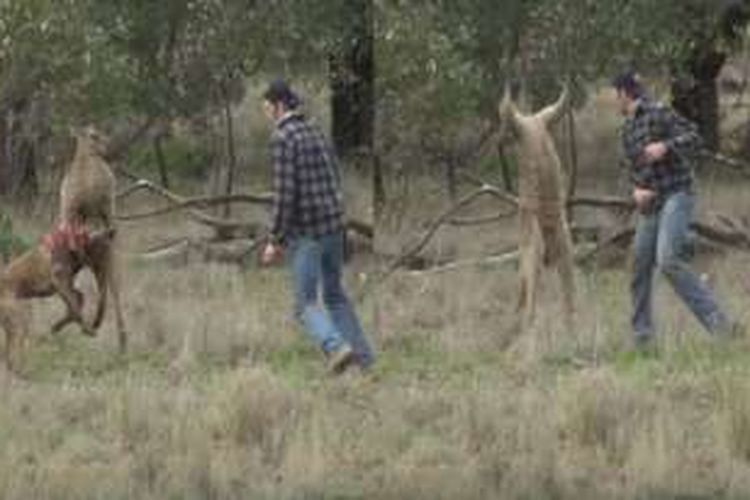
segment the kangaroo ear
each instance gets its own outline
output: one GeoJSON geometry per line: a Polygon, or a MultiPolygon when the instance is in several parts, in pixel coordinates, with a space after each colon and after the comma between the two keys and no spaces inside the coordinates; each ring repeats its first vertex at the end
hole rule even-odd
{"type": "Polygon", "coordinates": [[[498,110],[500,122],[500,132],[502,138],[508,131],[518,132],[519,124],[520,115],[511,97],[510,83],[506,81],[502,100],[499,105],[498,110]]]}
{"type": "Polygon", "coordinates": [[[569,95],[569,88],[568,84],[564,84],[561,94],[555,103],[541,110],[538,114],[548,127],[549,126],[555,124],[564,114],[567,110],[570,98],[569,95]]]}

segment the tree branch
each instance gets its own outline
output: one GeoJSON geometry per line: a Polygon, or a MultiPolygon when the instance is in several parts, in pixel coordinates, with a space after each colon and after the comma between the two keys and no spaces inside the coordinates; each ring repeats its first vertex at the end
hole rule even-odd
{"type": "MultiPolygon", "coordinates": [[[[222,196],[184,197],[145,179],[140,179],[117,195],[118,200],[122,200],[140,190],[145,190],[153,193],[165,199],[170,205],[160,209],[132,214],[118,215],[117,220],[130,221],[159,216],[182,210],[186,210],[190,218],[202,224],[210,226],[219,231],[229,232],[243,230],[252,234],[261,233],[261,225],[256,223],[216,217],[195,209],[195,207],[205,207],[230,203],[243,203],[267,205],[271,204],[273,200],[273,195],[266,193],[260,194],[242,193],[222,196]]],[[[364,237],[372,240],[374,236],[374,229],[371,224],[354,218],[347,218],[345,224],[348,229],[357,233],[364,237]]]]}
{"type": "Polygon", "coordinates": [[[465,196],[448,208],[430,223],[426,230],[420,239],[397,257],[375,278],[371,281],[371,285],[365,287],[363,295],[367,294],[370,289],[379,285],[384,281],[395,271],[420,252],[432,238],[439,228],[450,220],[452,216],[482,196],[490,196],[503,202],[508,202],[509,195],[504,193],[492,186],[485,185],[465,196]]]}
{"type": "Polygon", "coordinates": [[[153,116],[148,116],[142,124],[138,127],[129,135],[123,138],[117,140],[113,140],[111,145],[103,155],[103,158],[109,163],[114,162],[124,156],[127,151],[147,133],[156,122],[157,118],[153,116]]]}
{"type": "MultiPolygon", "coordinates": [[[[218,218],[197,210],[190,208],[193,200],[176,194],[145,179],[141,179],[133,186],[124,192],[128,196],[139,190],[146,190],[158,195],[166,200],[174,206],[177,205],[181,209],[186,209],[189,217],[195,221],[213,228],[222,232],[229,232],[243,229],[254,233],[258,231],[259,224],[237,220],[218,218]]],[[[126,215],[116,217],[120,220],[130,220],[134,217],[126,215]]],[[[143,218],[147,214],[136,214],[135,218],[143,218]]]]}
{"type": "MultiPolygon", "coordinates": [[[[119,220],[135,220],[165,215],[173,212],[190,208],[206,208],[217,205],[221,205],[233,203],[243,203],[269,205],[272,203],[272,195],[239,194],[186,198],[180,202],[175,202],[168,206],[158,209],[119,216],[119,220]]],[[[122,195],[128,195],[133,193],[125,191],[122,195]]]]}

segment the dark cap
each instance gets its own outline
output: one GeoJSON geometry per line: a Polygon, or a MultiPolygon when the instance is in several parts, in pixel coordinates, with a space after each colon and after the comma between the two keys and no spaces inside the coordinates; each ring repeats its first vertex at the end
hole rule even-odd
{"type": "Polygon", "coordinates": [[[624,91],[629,96],[635,98],[641,97],[644,93],[644,88],[639,75],[635,70],[629,69],[617,75],[613,78],[612,83],[613,87],[620,91],[624,91]]]}
{"type": "Polygon", "coordinates": [[[301,100],[297,94],[292,90],[285,80],[279,78],[272,81],[263,95],[263,98],[268,101],[275,104],[281,102],[288,110],[296,109],[301,104],[301,100]]]}

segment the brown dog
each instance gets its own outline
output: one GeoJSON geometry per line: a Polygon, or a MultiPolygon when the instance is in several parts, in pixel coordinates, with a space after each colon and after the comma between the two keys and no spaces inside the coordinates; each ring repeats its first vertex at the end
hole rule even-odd
{"type": "Polygon", "coordinates": [[[57,332],[71,322],[78,322],[86,334],[93,336],[102,321],[105,307],[108,282],[108,261],[114,234],[114,229],[105,229],[90,233],[85,227],[61,224],[37,245],[12,261],[0,274],[0,324],[6,333],[5,363],[8,368],[13,369],[16,343],[28,333],[28,325],[21,306],[22,300],[59,295],[66,305],[68,313],[52,325],[52,332],[57,332]],[[83,267],[89,267],[94,274],[99,296],[94,320],[90,326],[83,320],[83,294],[75,288],[75,277],[83,267]]]}

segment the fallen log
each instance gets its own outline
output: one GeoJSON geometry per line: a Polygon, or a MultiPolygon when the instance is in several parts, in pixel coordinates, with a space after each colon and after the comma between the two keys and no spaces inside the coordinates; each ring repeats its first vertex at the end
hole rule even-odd
{"type": "MultiPolygon", "coordinates": [[[[500,267],[517,263],[520,255],[518,250],[514,249],[503,253],[482,258],[458,260],[433,267],[429,267],[422,270],[411,270],[406,272],[407,275],[414,276],[422,276],[428,274],[437,274],[450,271],[464,269],[470,267],[500,267]]],[[[582,243],[574,248],[575,258],[578,259],[583,255],[589,252],[595,247],[595,243],[582,243]]]]}
{"type": "Polygon", "coordinates": [[[135,213],[124,215],[119,217],[120,220],[134,220],[159,216],[166,215],[173,212],[195,207],[196,208],[209,208],[216,205],[224,205],[230,203],[250,203],[268,205],[272,204],[272,199],[271,195],[234,194],[223,196],[213,196],[186,198],[182,201],[178,203],[176,202],[166,207],[139,213],[135,213]]]}
{"type": "MultiPolygon", "coordinates": [[[[442,225],[450,222],[452,216],[482,195],[495,195],[497,191],[496,187],[484,185],[455,203],[432,221],[419,240],[391,261],[381,273],[373,279],[365,289],[364,294],[384,281],[394,272],[415,258],[442,225]]],[[[703,221],[694,221],[690,227],[696,234],[712,244],[719,244],[750,251],[750,223],[745,219],[739,219],[722,215],[715,215],[721,225],[703,221]]],[[[619,229],[602,241],[594,243],[584,243],[577,246],[575,259],[578,264],[584,263],[605,249],[614,246],[625,246],[629,245],[635,233],[635,228],[629,225],[619,229]]],[[[445,263],[435,266],[409,272],[414,273],[437,272],[484,264],[505,264],[514,261],[515,250],[501,255],[478,259],[445,263]]],[[[628,199],[613,197],[579,197],[570,201],[575,204],[606,208],[633,209],[633,204],[628,199]]],[[[605,228],[588,228],[589,232],[602,234],[605,228]]],[[[503,195],[502,202],[507,201],[503,195]]]]}
{"type": "Polygon", "coordinates": [[[164,245],[160,245],[146,251],[129,255],[132,260],[151,263],[155,262],[171,264],[175,266],[184,266],[197,262],[211,262],[235,264],[242,266],[255,260],[255,252],[258,247],[258,241],[250,239],[238,239],[227,241],[219,241],[207,239],[199,239],[183,238],[164,245]]]}
{"type": "Polygon", "coordinates": [[[396,270],[419,253],[428,243],[440,227],[448,222],[455,214],[469,205],[477,199],[484,196],[491,196],[503,202],[507,202],[506,194],[494,187],[495,186],[485,185],[465,196],[447,209],[430,223],[420,239],[408,248],[392,261],[380,274],[373,279],[363,292],[365,294],[385,280],[396,270]]]}
{"type": "MultiPolygon", "coordinates": [[[[238,203],[259,204],[268,207],[273,201],[273,195],[268,193],[258,194],[237,194],[221,196],[193,197],[187,197],[179,195],[150,181],[144,179],[140,179],[117,195],[118,200],[123,200],[138,191],[144,190],[152,193],[164,199],[170,204],[166,207],[139,213],[118,215],[117,220],[130,221],[166,215],[173,212],[184,210],[192,220],[215,229],[219,240],[229,240],[237,233],[241,233],[245,236],[254,238],[262,236],[265,231],[263,224],[256,222],[215,217],[197,209],[229,203],[238,203]]],[[[374,229],[371,224],[354,218],[346,218],[345,225],[347,229],[367,239],[374,240],[374,229]]]]}
{"type": "MultiPolygon", "coordinates": [[[[217,231],[217,236],[221,239],[227,239],[228,235],[243,230],[249,235],[253,236],[257,234],[261,228],[260,224],[251,222],[229,219],[219,218],[189,207],[190,199],[177,194],[169,190],[144,179],[139,179],[136,183],[119,196],[121,199],[134,193],[140,190],[145,190],[153,193],[165,199],[172,205],[178,205],[185,209],[189,217],[197,222],[211,227],[217,231]]],[[[126,215],[118,215],[117,220],[130,220],[132,216],[126,215]]]]}
{"type": "Polygon", "coordinates": [[[568,207],[585,206],[600,208],[635,211],[635,205],[632,200],[615,196],[578,196],[568,200],[567,203],[568,207]]]}

